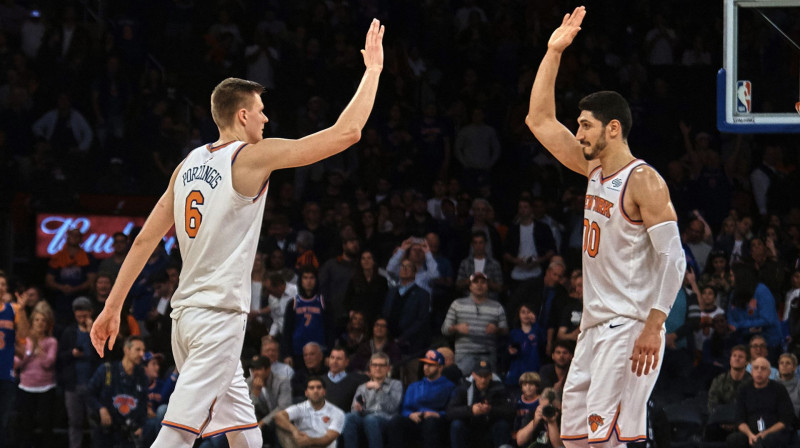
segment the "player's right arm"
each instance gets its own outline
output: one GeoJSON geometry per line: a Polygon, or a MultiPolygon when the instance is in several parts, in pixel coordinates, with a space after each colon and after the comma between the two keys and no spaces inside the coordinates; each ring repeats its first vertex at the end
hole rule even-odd
{"type": "Polygon", "coordinates": [[[102,311],[93,324],[91,332],[91,341],[100,356],[104,357],[104,346],[107,339],[109,343],[109,349],[112,349],[119,330],[120,320],[120,313],[125,299],[131,287],[145,264],[164,236],[174,223],[173,205],[174,187],[175,180],[182,164],[173,171],[168,188],[161,197],[134,241],[122,265],[114,285],[102,311]]]}
{"type": "Polygon", "coordinates": [[[586,175],[600,162],[587,162],[583,155],[582,147],[573,134],[561,123],[556,119],[555,94],[555,83],[563,51],[569,46],[580,29],[580,25],[585,14],[585,8],[581,6],[574,10],[572,14],[566,14],[560,27],[553,32],[548,43],[548,49],[538,69],[531,93],[528,114],[525,120],[526,124],[538,140],[563,164],[568,168],[582,175],[586,175]]]}
{"type": "Polygon", "coordinates": [[[278,169],[298,167],[314,163],[343,151],[360,140],[361,132],[371,113],[377,91],[379,78],[383,65],[383,53],[382,40],[384,33],[384,28],[376,18],[370,26],[362,53],[366,69],[356,93],[333,126],[297,140],[272,138],[263,140],[247,151],[243,151],[241,155],[247,159],[246,166],[250,166],[262,173],[270,173],[278,169]]]}

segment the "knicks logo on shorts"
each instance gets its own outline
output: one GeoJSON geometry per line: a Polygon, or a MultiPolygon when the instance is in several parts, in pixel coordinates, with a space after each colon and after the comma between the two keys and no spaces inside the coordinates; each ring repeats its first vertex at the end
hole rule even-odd
{"type": "Polygon", "coordinates": [[[131,396],[122,394],[114,397],[113,400],[113,404],[114,406],[122,416],[126,416],[133,410],[137,408],[137,404],[138,400],[131,396]]]}
{"type": "Polygon", "coordinates": [[[604,419],[600,416],[596,414],[591,414],[588,418],[588,422],[590,426],[592,432],[596,432],[598,428],[603,425],[604,421],[604,419]]]}

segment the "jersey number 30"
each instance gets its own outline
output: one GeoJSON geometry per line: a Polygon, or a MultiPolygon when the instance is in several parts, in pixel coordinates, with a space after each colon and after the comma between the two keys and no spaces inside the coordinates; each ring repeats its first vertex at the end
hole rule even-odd
{"type": "Polygon", "coordinates": [[[600,235],[600,226],[595,222],[591,222],[587,219],[584,219],[583,251],[587,252],[588,255],[593,258],[597,255],[599,247],[600,235]]]}
{"type": "Polygon", "coordinates": [[[204,195],[198,190],[193,190],[188,195],[185,202],[185,231],[190,238],[195,238],[202,222],[202,215],[197,207],[204,204],[204,195]]]}

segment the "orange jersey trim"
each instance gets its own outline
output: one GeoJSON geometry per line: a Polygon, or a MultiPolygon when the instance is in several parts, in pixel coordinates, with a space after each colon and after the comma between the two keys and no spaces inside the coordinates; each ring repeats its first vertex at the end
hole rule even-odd
{"type": "Polygon", "coordinates": [[[212,153],[229,145],[234,141],[230,141],[219,145],[215,147],[210,143],[206,145],[207,150],[212,153]]]}
{"type": "Polygon", "coordinates": [[[241,430],[253,429],[258,427],[258,423],[251,423],[253,424],[242,425],[230,427],[222,429],[209,433],[204,434],[200,437],[205,438],[210,437],[224,433],[241,430]]]}
{"type": "Polygon", "coordinates": [[[266,190],[269,184],[270,180],[270,178],[268,177],[262,187],[258,194],[253,198],[253,202],[256,202],[259,198],[266,190]]]}
{"type": "Polygon", "coordinates": [[[647,437],[644,435],[637,436],[630,438],[624,437],[622,436],[619,428],[616,424],[615,429],[617,435],[617,439],[621,442],[634,442],[644,440],[646,440],[647,437]]]}
{"type": "Polygon", "coordinates": [[[595,168],[590,171],[587,177],[587,178],[591,179],[591,178],[597,170],[601,169],[602,167],[601,165],[597,165],[595,168]]]}
{"type": "Polygon", "coordinates": [[[573,436],[567,435],[562,435],[561,438],[563,440],[579,440],[588,438],[588,434],[585,434],[581,435],[577,435],[573,436]]]}
{"type": "Polygon", "coordinates": [[[619,416],[620,412],[620,404],[618,407],[610,426],[609,430],[607,434],[604,438],[600,439],[589,439],[587,443],[602,443],[608,441],[614,432],[617,425],[617,420],[619,416]]]}
{"type": "Polygon", "coordinates": [[[200,434],[200,431],[190,427],[176,423],[164,420],[163,419],[162,424],[162,425],[171,427],[177,429],[183,430],[189,432],[193,434],[198,435],[200,434]]]}

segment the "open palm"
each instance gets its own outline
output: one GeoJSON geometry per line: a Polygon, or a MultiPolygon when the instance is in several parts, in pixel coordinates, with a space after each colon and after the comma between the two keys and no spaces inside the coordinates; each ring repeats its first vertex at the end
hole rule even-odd
{"type": "Polygon", "coordinates": [[[381,25],[379,20],[373,19],[367,34],[364,48],[361,52],[363,56],[365,65],[367,69],[374,68],[382,69],[384,58],[382,43],[383,36],[385,31],[385,27],[381,25]]]}
{"type": "Polygon", "coordinates": [[[551,36],[548,43],[548,48],[557,51],[563,51],[571,44],[574,38],[580,30],[580,26],[586,13],[586,10],[584,6],[579,6],[570,14],[566,14],[563,19],[561,26],[554,31],[551,36]]]}

